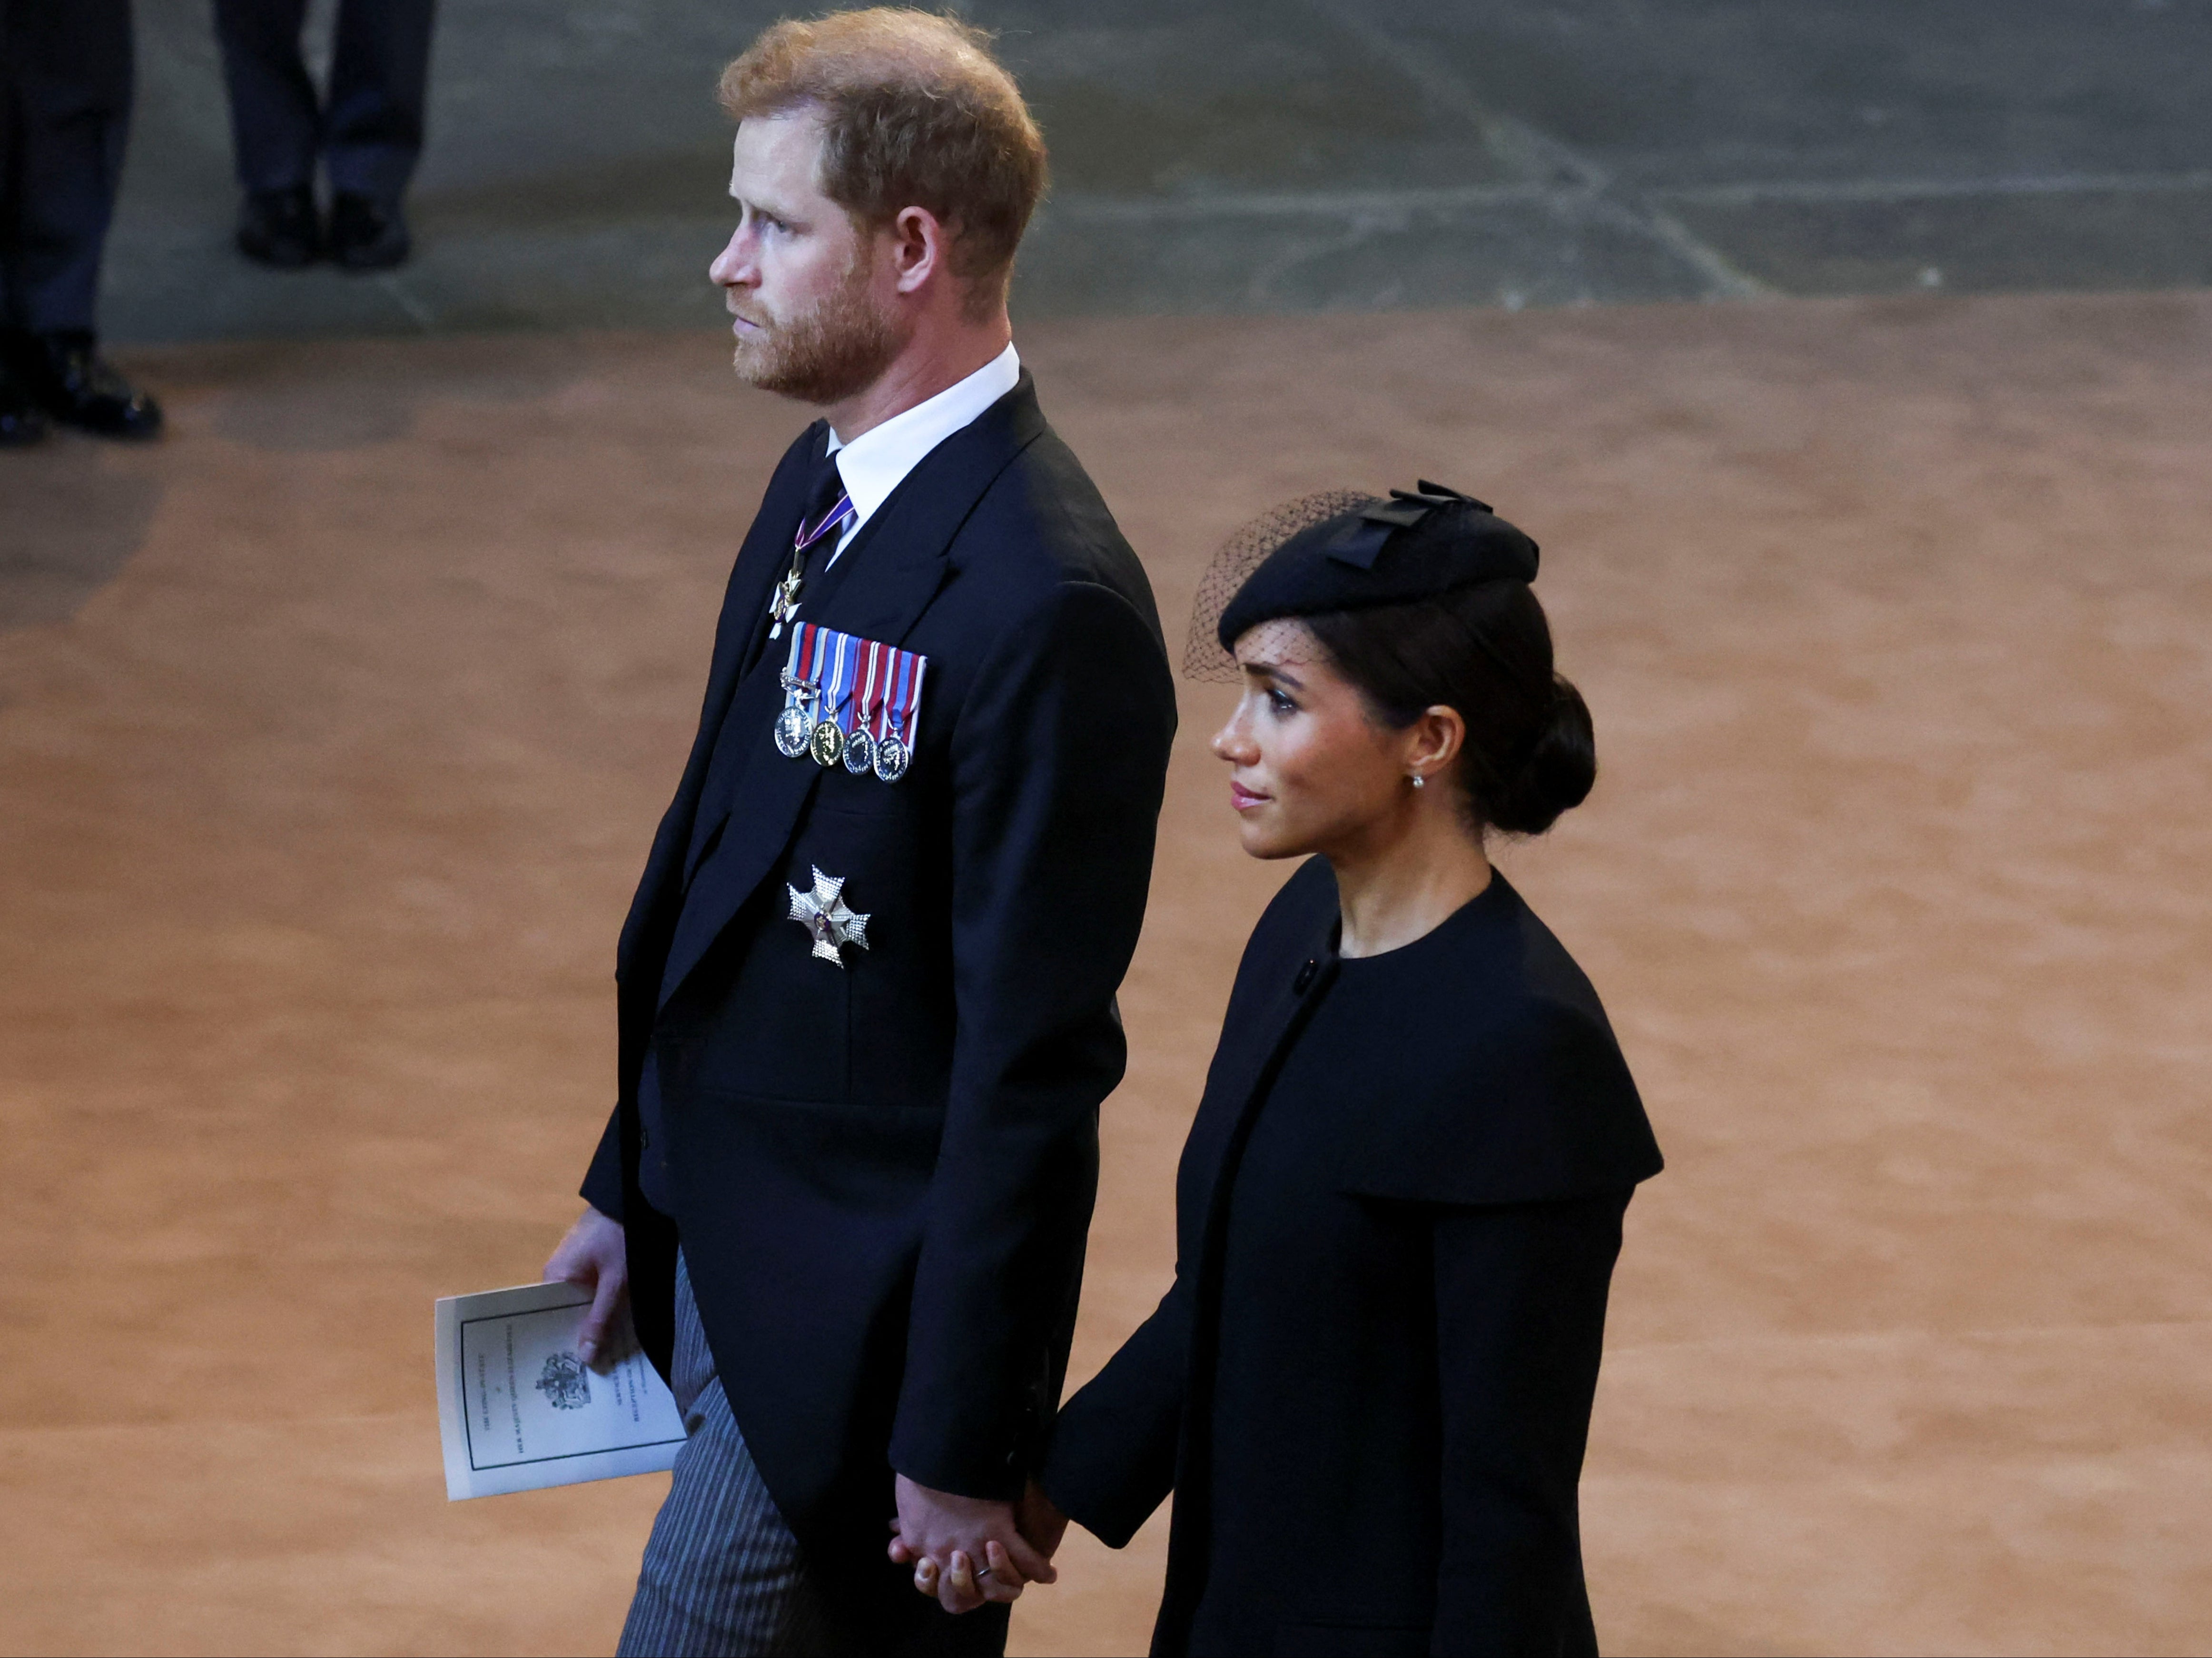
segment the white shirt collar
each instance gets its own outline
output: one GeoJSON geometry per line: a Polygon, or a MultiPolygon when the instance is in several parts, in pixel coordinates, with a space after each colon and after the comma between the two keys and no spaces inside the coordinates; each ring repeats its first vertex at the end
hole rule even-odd
{"type": "Polygon", "coordinates": [[[839,552],[918,463],[945,439],[964,428],[1017,386],[1021,360],[1011,342],[998,357],[959,381],[846,443],[831,430],[828,452],[835,455],[842,483],[856,511],[838,539],[839,552]]]}

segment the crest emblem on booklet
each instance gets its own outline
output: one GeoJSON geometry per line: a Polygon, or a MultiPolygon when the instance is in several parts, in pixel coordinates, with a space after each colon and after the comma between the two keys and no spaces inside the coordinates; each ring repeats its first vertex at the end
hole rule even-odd
{"type": "Polygon", "coordinates": [[[780,678],[787,700],[774,725],[774,740],[778,752],[787,759],[810,758],[824,769],[842,765],[853,776],[872,773],[886,783],[898,781],[908,770],[927,658],[882,643],[800,622],[794,626],[788,659],[780,678]]]}
{"type": "Polygon", "coordinates": [[[562,1350],[546,1358],[539,1380],[534,1384],[554,1408],[565,1411],[582,1409],[590,1404],[589,1371],[574,1353],[562,1350]]]}

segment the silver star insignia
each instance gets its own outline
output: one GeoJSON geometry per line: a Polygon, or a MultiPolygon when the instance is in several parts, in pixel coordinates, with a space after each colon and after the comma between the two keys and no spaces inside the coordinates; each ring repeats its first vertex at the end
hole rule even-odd
{"type": "Polygon", "coordinates": [[[841,897],[845,877],[830,877],[816,867],[812,869],[813,889],[804,893],[787,882],[790,900],[790,918],[806,925],[813,939],[812,955],[844,966],[840,948],[848,942],[868,949],[866,930],[869,915],[852,911],[841,897]]]}

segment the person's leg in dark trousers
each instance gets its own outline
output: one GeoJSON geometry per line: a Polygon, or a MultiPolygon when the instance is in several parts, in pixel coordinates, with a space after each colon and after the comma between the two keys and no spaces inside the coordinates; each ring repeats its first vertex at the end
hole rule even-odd
{"type": "Polygon", "coordinates": [[[295,267],[314,259],[326,245],[312,191],[318,155],[324,162],[334,195],[326,246],[340,264],[353,269],[383,269],[403,261],[410,247],[399,204],[422,147],[434,0],[340,0],[328,97],[319,101],[301,50],[306,0],[215,0],[231,101],[238,174],[245,195],[238,239],[241,251],[265,264],[295,267]]]}
{"type": "Polygon", "coordinates": [[[364,197],[386,208],[398,206],[422,149],[434,0],[340,0],[325,130],[325,166],[333,192],[364,197]]]}
{"type": "Polygon", "coordinates": [[[234,168],[244,197],[237,236],[240,250],[261,263],[289,268],[310,264],[321,252],[322,232],[313,190],[323,122],[319,100],[303,55],[302,37],[307,0],[215,0],[214,13],[230,108],[234,168]]]}
{"type": "Polygon", "coordinates": [[[321,124],[319,101],[301,49],[307,0],[215,0],[214,15],[230,107],[235,171],[240,187],[250,194],[283,192],[313,183],[321,124]]]}
{"type": "Polygon", "coordinates": [[[331,237],[333,253],[342,265],[358,270],[383,269],[405,259],[410,243],[400,204],[422,145],[435,0],[340,0],[325,128],[325,167],[333,193],[331,237]]]}
{"type": "Polygon", "coordinates": [[[0,269],[4,269],[6,323],[12,328],[38,332],[94,329],[98,276],[124,158],[132,88],[131,21],[127,0],[0,0],[0,76],[7,104],[5,229],[0,229],[0,269]]]}
{"type": "Polygon", "coordinates": [[[0,0],[0,447],[19,447],[39,442],[47,435],[50,424],[43,409],[13,373],[11,352],[3,348],[15,314],[15,291],[18,263],[16,244],[23,145],[21,135],[23,110],[15,89],[17,57],[8,40],[9,0],[0,0]]]}
{"type": "Polygon", "coordinates": [[[110,436],[150,436],[161,424],[159,408],[102,361],[96,353],[96,303],[101,260],[123,165],[134,79],[130,0],[0,0],[0,349],[16,395],[27,395],[53,418],[110,436]]]}

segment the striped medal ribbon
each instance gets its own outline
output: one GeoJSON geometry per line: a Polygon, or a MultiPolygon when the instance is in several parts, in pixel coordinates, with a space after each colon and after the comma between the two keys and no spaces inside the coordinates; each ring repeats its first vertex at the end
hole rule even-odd
{"type": "Polygon", "coordinates": [[[841,764],[854,777],[872,772],[884,783],[899,781],[911,766],[927,657],[805,622],[794,625],[789,657],[781,675],[787,699],[775,728],[775,746],[788,759],[808,755],[824,769],[841,764]]]}
{"type": "Polygon", "coordinates": [[[823,693],[817,704],[817,717],[809,737],[809,751],[817,765],[826,769],[838,764],[844,755],[846,710],[853,693],[861,642],[854,637],[803,624],[800,628],[816,636],[817,654],[823,658],[823,693]]]}
{"type": "Polygon", "coordinates": [[[887,656],[878,701],[873,710],[873,767],[876,777],[885,783],[895,783],[905,775],[912,761],[927,657],[884,646],[887,656]]]}
{"type": "Polygon", "coordinates": [[[869,726],[881,697],[880,688],[890,648],[873,641],[863,641],[856,689],[850,705],[852,717],[847,728],[843,763],[847,771],[858,777],[872,770],[876,747],[869,726]]]}
{"type": "Polygon", "coordinates": [[[771,625],[768,637],[771,640],[780,637],[785,623],[793,619],[799,607],[800,589],[804,577],[805,556],[809,549],[835,528],[841,528],[856,510],[848,495],[842,493],[821,519],[811,530],[802,519],[794,539],[791,568],[773,591],[770,608],[771,625]]]}
{"type": "Polygon", "coordinates": [[[778,752],[787,759],[796,759],[807,753],[813,722],[811,709],[819,698],[818,629],[803,625],[795,629],[787,665],[780,674],[787,700],[774,725],[774,741],[778,752]]]}

